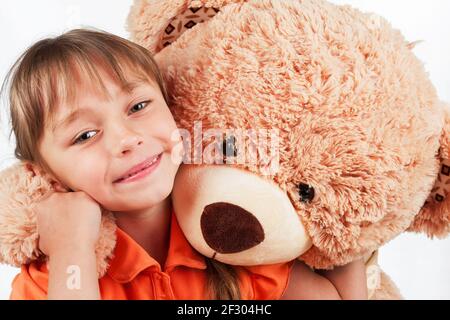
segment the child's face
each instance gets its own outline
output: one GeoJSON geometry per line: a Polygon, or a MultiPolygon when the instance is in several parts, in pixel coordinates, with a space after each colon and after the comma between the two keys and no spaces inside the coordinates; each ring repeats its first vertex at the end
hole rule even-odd
{"type": "Polygon", "coordinates": [[[171,152],[177,141],[173,141],[172,136],[177,130],[176,125],[160,90],[156,84],[137,81],[133,90],[129,92],[122,90],[121,86],[105,75],[103,79],[106,88],[109,93],[109,97],[97,93],[86,86],[78,85],[75,105],[64,104],[59,107],[53,124],[46,125],[39,149],[44,160],[57,179],[66,186],[75,191],[84,191],[106,209],[112,211],[127,211],[138,210],[153,206],[166,198],[172,191],[174,178],[180,163],[172,161],[171,152]],[[153,171],[138,180],[117,182],[119,178],[132,168],[148,159],[157,161],[152,165],[153,171]],[[73,122],[59,125],[73,110],[80,112],[73,122]]]}

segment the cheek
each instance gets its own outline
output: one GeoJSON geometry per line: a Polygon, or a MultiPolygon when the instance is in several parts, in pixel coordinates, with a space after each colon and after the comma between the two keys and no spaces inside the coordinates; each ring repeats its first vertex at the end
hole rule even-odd
{"type": "Polygon", "coordinates": [[[159,139],[171,146],[174,142],[172,141],[175,132],[177,131],[177,127],[174,119],[167,106],[161,109],[152,125],[153,127],[153,132],[157,135],[159,139]]]}
{"type": "Polygon", "coordinates": [[[105,180],[105,161],[102,161],[101,157],[91,155],[88,153],[83,153],[76,156],[74,156],[66,161],[71,165],[66,165],[65,172],[69,186],[76,191],[82,190],[90,195],[94,198],[101,193],[104,188],[105,180]]]}

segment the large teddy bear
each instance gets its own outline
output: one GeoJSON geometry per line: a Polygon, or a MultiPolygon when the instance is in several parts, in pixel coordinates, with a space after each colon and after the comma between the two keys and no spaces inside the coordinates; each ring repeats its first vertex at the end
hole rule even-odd
{"type": "MultiPolygon", "coordinates": [[[[422,64],[412,53],[414,45],[408,42],[382,18],[360,12],[347,6],[338,6],[317,0],[192,0],[137,0],[132,8],[128,23],[132,39],[152,51],[165,76],[170,94],[170,105],[183,139],[184,160],[176,179],[173,195],[173,202],[180,226],[193,247],[203,254],[226,263],[240,265],[270,264],[299,258],[313,268],[329,269],[363,257],[368,261],[368,284],[371,299],[401,298],[396,287],[374,262],[378,248],[404,231],[424,232],[431,237],[445,237],[450,230],[450,218],[446,187],[450,169],[450,114],[446,106],[440,102],[422,64]]],[[[17,266],[39,258],[35,218],[30,206],[48,192],[54,191],[51,179],[28,163],[20,163],[2,172],[0,179],[0,261],[17,266]]],[[[99,277],[104,274],[115,243],[115,225],[111,214],[104,211],[101,233],[96,249],[99,277]]]]}

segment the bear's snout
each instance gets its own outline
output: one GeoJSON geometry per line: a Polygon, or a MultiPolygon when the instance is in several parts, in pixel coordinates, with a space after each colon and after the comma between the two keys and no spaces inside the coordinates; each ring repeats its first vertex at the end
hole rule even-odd
{"type": "Polygon", "coordinates": [[[217,202],[206,206],[203,211],[201,218],[201,228],[204,239],[209,246],[218,253],[227,254],[240,252],[254,247],[263,242],[265,237],[263,228],[261,224],[255,216],[246,210],[236,205],[223,202],[217,202]]]}

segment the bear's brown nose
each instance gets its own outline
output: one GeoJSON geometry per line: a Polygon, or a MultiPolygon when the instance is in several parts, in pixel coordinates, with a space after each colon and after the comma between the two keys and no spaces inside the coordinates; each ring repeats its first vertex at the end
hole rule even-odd
{"type": "Polygon", "coordinates": [[[246,250],[255,246],[262,242],[265,236],[263,228],[256,217],[246,210],[238,206],[229,203],[219,202],[205,206],[201,219],[201,228],[203,236],[207,244],[214,250],[219,253],[225,254],[236,253],[246,250]]]}

